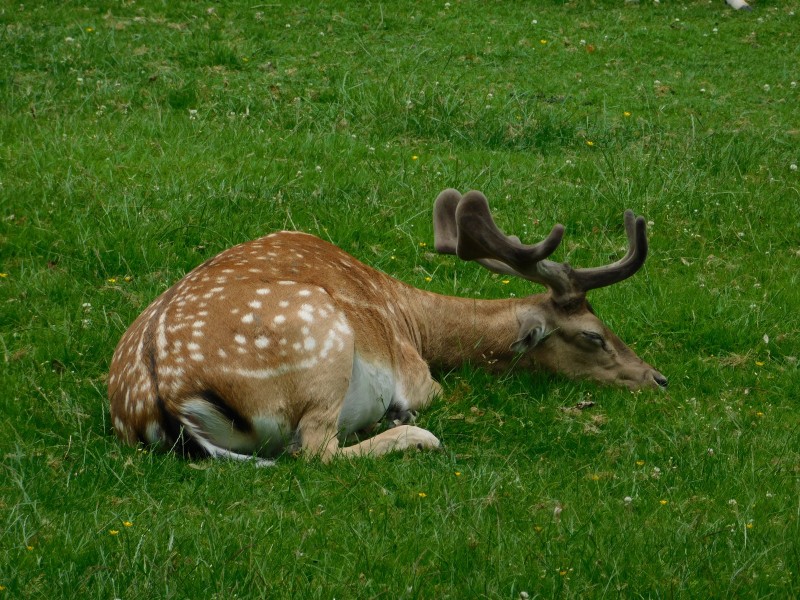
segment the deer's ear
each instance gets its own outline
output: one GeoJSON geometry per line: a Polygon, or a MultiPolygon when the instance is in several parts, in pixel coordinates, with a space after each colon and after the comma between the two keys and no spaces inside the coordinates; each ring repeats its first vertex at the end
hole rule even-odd
{"type": "Polygon", "coordinates": [[[518,353],[524,353],[534,348],[548,336],[545,320],[539,313],[534,313],[527,316],[521,320],[519,332],[516,340],[511,344],[511,349],[518,353]]]}

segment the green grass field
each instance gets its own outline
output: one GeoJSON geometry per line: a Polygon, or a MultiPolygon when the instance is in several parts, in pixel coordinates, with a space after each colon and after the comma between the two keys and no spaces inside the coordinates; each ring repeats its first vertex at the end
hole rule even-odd
{"type": "Polygon", "coordinates": [[[538,598],[787,598],[800,596],[800,170],[800,2],[756,0],[753,12],[735,13],[721,0],[528,2],[263,3],[128,1],[0,3],[0,597],[5,598],[538,598]],[[317,233],[370,265],[416,286],[446,294],[489,298],[528,295],[533,287],[432,252],[431,203],[443,187],[484,190],[502,228],[532,243],[561,221],[568,231],[556,258],[584,267],[608,263],[624,251],[623,210],[629,207],[649,220],[650,257],[636,277],[589,295],[598,314],[646,360],[670,378],[669,393],[629,392],[538,373],[488,374],[468,366],[440,377],[446,393],[419,421],[446,443],[446,451],[328,464],[282,457],[273,469],[223,461],[191,461],[119,445],[111,430],[105,388],[108,364],[120,335],[149,302],[197,264],[234,244],[285,228],[317,233]]]}

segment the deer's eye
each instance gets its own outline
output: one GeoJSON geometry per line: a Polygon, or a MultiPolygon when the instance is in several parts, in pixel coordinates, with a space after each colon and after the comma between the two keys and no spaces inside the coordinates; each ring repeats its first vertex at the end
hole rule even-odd
{"type": "Polygon", "coordinates": [[[581,333],[581,337],[588,342],[596,346],[601,348],[605,348],[606,342],[602,335],[595,332],[585,331],[581,333]]]}

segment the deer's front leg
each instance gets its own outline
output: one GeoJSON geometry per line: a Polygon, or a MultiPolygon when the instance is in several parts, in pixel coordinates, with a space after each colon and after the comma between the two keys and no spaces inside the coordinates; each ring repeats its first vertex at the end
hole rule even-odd
{"type": "Polygon", "coordinates": [[[334,431],[329,428],[322,427],[314,428],[308,423],[303,423],[301,436],[304,455],[308,458],[319,456],[324,463],[338,457],[378,457],[393,451],[401,451],[409,449],[423,450],[440,448],[441,444],[437,437],[425,429],[410,425],[402,425],[385,431],[375,436],[356,444],[345,447],[339,447],[339,440],[334,431]]]}

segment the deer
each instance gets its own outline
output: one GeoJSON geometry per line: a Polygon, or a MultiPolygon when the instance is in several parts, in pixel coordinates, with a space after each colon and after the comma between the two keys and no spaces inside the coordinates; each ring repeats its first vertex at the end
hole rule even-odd
{"type": "Polygon", "coordinates": [[[437,436],[414,424],[417,413],[442,394],[442,386],[432,377],[432,370],[454,369],[467,362],[495,372],[513,368],[543,370],[635,390],[666,388],[668,379],[640,358],[595,315],[585,293],[629,278],[644,264],[648,250],[645,221],[628,210],[623,214],[628,246],[625,256],[606,266],[579,269],[547,259],[560,244],[565,228],[557,223],[545,239],[531,246],[503,233],[494,222],[487,199],[481,192],[446,189],[435,199],[433,225],[435,251],[474,262],[495,273],[519,277],[545,286],[548,291],[522,298],[474,299],[442,295],[415,288],[363,263],[331,243],[304,232],[283,231],[231,247],[196,267],[152,302],[121,337],[112,358],[107,382],[112,425],[123,443],[172,450],[185,456],[253,460],[268,466],[282,453],[321,458],[379,456],[392,451],[441,448],[437,436]]]}

